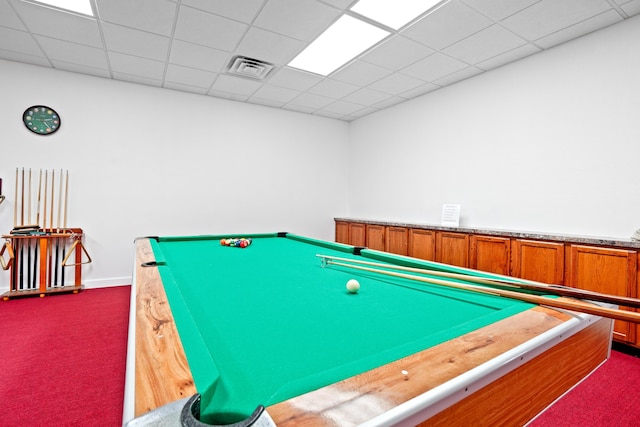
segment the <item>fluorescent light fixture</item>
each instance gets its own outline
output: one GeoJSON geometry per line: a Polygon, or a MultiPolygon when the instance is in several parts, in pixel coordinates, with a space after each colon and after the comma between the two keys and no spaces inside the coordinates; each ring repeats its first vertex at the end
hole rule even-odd
{"type": "Polygon", "coordinates": [[[388,31],[347,15],[343,15],[294,59],[288,65],[295,68],[326,76],[364,51],[389,35],[388,31]]]}
{"type": "Polygon", "coordinates": [[[52,6],[56,8],[70,11],[89,16],[94,16],[90,0],[34,0],[30,1],[27,1],[33,4],[38,4],[38,3],[47,5],[52,6]]]}
{"type": "Polygon", "coordinates": [[[387,0],[359,0],[351,9],[352,11],[396,30],[397,30],[441,2],[443,0],[395,0],[391,1],[387,0]]]}

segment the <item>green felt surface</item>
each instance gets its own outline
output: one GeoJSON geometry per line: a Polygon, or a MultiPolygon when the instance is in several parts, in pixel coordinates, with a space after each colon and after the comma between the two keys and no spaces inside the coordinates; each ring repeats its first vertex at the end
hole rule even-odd
{"type": "MultiPolygon", "coordinates": [[[[249,415],[258,404],[268,406],[390,362],[435,345],[530,308],[530,304],[503,298],[462,291],[401,279],[332,266],[323,268],[317,254],[378,261],[378,254],[359,256],[349,254],[350,247],[294,236],[284,238],[273,235],[256,235],[251,246],[245,249],[221,246],[219,239],[226,236],[198,236],[190,238],[161,238],[159,243],[152,241],[153,253],[167,264],[159,269],[198,390],[203,395],[202,416],[205,421],[230,422],[249,415]],[[358,294],[349,294],[344,286],[349,278],[356,278],[362,286],[358,294]]],[[[385,261],[405,262],[402,257],[381,257],[385,261]]]]}

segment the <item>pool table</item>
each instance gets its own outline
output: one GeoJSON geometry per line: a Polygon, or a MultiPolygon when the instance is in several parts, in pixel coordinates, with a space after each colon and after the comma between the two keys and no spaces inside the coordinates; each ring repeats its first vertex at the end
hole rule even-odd
{"type": "Polygon", "coordinates": [[[334,265],[324,266],[318,254],[490,278],[502,276],[286,233],[246,235],[149,237],[136,239],[123,422],[129,426],[162,425],[215,425],[298,426],[495,425],[524,425],[608,359],[613,325],[610,319],[537,305],[513,299],[456,289],[334,265]],[[251,238],[251,244],[245,248],[220,245],[222,238],[251,238]],[[356,278],[361,286],[357,294],[346,291],[347,280],[356,278]]]}

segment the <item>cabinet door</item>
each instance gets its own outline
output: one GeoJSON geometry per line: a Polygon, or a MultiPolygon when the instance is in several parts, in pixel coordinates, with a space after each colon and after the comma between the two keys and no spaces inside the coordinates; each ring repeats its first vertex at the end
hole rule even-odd
{"type": "Polygon", "coordinates": [[[335,241],[338,243],[349,244],[349,223],[341,221],[335,221],[335,241]]]}
{"type": "Polygon", "coordinates": [[[435,231],[419,229],[410,229],[408,237],[408,255],[413,257],[431,261],[435,261],[436,257],[435,253],[436,233],[435,231]]]}
{"type": "Polygon", "coordinates": [[[564,243],[560,243],[537,241],[514,239],[511,248],[511,275],[517,277],[549,284],[564,284],[565,268],[565,248],[564,243]]]}
{"type": "Polygon", "coordinates": [[[385,226],[368,224],[366,227],[366,246],[370,249],[385,251],[385,226]]]}
{"type": "Polygon", "coordinates": [[[349,244],[355,246],[359,246],[363,247],[366,246],[366,228],[365,224],[359,223],[349,223],[349,244]]]}
{"type": "Polygon", "coordinates": [[[462,267],[468,267],[469,255],[469,238],[468,234],[447,232],[437,232],[436,237],[436,261],[439,262],[462,267]]]}
{"type": "Polygon", "coordinates": [[[407,228],[401,227],[395,227],[391,226],[387,227],[386,234],[385,239],[386,237],[386,251],[392,253],[402,255],[408,255],[408,232],[407,228]]]}
{"type": "Polygon", "coordinates": [[[510,238],[471,235],[470,240],[470,267],[478,270],[505,275],[510,275],[510,270],[509,264],[510,258],[510,238]]]}
{"type": "MultiPolygon", "coordinates": [[[[637,269],[638,256],[636,251],[594,247],[571,244],[567,279],[570,286],[603,293],[623,296],[636,297],[637,269]]],[[[616,320],[614,326],[614,338],[619,341],[635,343],[635,327],[631,323],[616,320]]]]}

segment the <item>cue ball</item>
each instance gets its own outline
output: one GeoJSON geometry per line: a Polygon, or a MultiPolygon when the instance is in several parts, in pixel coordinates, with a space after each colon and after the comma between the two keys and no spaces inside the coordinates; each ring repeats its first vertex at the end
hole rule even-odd
{"type": "Polygon", "coordinates": [[[349,293],[356,293],[359,291],[360,287],[360,285],[358,281],[354,279],[349,279],[346,285],[346,288],[349,293]]]}

